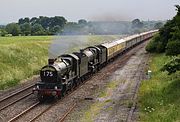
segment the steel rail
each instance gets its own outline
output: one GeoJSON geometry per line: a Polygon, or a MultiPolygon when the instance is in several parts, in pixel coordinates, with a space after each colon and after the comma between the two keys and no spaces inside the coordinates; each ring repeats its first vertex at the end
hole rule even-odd
{"type": "Polygon", "coordinates": [[[9,120],[8,122],[12,122],[16,120],[25,114],[29,111],[36,107],[36,106],[40,104],[40,102],[38,102],[34,104],[28,108],[17,115],[9,120]]]}
{"type": "Polygon", "coordinates": [[[0,103],[12,97],[21,93],[22,92],[27,90],[28,89],[32,88],[34,85],[35,84],[31,85],[20,90],[9,95],[1,99],[0,98],[0,103]]]}
{"type": "Polygon", "coordinates": [[[30,94],[25,95],[14,101],[6,105],[1,108],[0,107],[0,111],[1,111],[6,108],[10,106],[23,99],[31,95],[32,95],[32,93],[28,93],[30,94]]]}

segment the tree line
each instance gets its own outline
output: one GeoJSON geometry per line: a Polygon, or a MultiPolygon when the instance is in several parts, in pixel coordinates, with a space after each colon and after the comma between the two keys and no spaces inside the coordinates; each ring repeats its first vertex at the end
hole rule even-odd
{"type": "Polygon", "coordinates": [[[150,21],[147,22],[143,21],[138,20],[140,19],[135,19],[131,22],[122,21],[114,22],[108,22],[104,21],[98,22],[90,22],[92,21],[87,22],[85,19],[81,19],[76,22],[68,22],[65,18],[61,16],[49,17],[43,16],[39,16],[41,17],[34,17],[30,18],[26,17],[24,18],[20,18],[17,23],[10,23],[5,26],[1,26],[0,29],[0,36],[4,36],[8,34],[12,34],[10,35],[14,36],[23,35],[21,36],[35,35],[54,35],[58,34],[65,35],[86,35],[93,34],[97,35],[112,34],[127,34],[138,33],[149,30],[149,29],[158,28],[162,27],[163,23],[162,22],[150,21]]]}
{"type": "Polygon", "coordinates": [[[150,42],[147,46],[146,49],[148,52],[155,53],[164,53],[168,56],[172,56],[172,60],[171,61],[166,63],[162,69],[162,71],[168,71],[169,73],[170,74],[175,73],[175,72],[180,70],[180,7],[179,5],[175,5],[177,13],[173,18],[172,20],[167,21],[165,25],[161,28],[159,30],[159,34],[156,35],[150,42]]]}
{"type": "Polygon", "coordinates": [[[25,18],[20,18],[18,21],[18,23],[11,23],[7,24],[1,32],[5,34],[2,35],[8,34],[12,34],[14,36],[23,35],[27,36],[28,35],[51,35],[61,32],[63,28],[67,21],[64,17],[58,16],[52,17],[48,17],[40,16],[39,18],[35,17],[31,18],[31,19],[27,17],[25,18]]]}

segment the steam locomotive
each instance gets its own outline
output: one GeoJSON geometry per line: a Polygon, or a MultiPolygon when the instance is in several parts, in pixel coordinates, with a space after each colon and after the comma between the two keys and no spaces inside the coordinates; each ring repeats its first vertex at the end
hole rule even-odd
{"type": "Polygon", "coordinates": [[[66,93],[68,91],[77,86],[88,77],[94,73],[95,73],[103,67],[109,62],[116,57],[121,54],[133,47],[150,38],[156,33],[159,31],[157,30],[154,30],[150,31],[134,35],[126,37],[122,39],[98,45],[88,47],[84,49],[82,49],[78,52],[74,52],[71,54],[65,54],[60,56],[55,59],[49,59],[48,61],[48,65],[44,66],[40,71],[40,75],[41,81],[40,81],[36,83],[34,88],[33,89],[33,93],[36,94],[39,100],[42,101],[48,96],[52,96],[58,98],[59,98],[63,97],[66,93]]]}

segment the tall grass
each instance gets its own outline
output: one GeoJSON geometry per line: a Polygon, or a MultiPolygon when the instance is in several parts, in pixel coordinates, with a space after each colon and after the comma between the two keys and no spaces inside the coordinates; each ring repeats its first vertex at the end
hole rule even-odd
{"type": "Polygon", "coordinates": [[[150,80],[146,80],[142,82],[139,93],[139,97],[140,115],[140,120],[144,122],[179,122],[180,120],[180,72],[174,73],[176,74],[169,75],[168,76],[166,72],[161,72],[160,70],[165,62],[166,62],[171,59],[170,58],[162,54],[155,54],[151,59],[150,64],[150,68],[152,71],[152,77],[150,80]]]}
{"type": "Polygon", "coordinates": [[[42,37],[1,37],[0,40],[0,89],[4,89],[15,85],[21,80],[29,77],[35,74],[38,74],[39,69],[44,65],[47,63],[48,46],[52,37],[40,36],[42,37]]]}

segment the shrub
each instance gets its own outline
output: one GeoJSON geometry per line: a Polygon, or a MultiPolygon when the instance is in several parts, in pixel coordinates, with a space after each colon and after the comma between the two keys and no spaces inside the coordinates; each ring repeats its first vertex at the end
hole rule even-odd
{"type": "Polygon", "coordinates": [[[180,54],[180,39],[179,41],[177,40],[175,41],[169,41],[166,48],[166,55],[176,55],[180,54]]]}
{"type": "Polygon", "coordinates": [[[164,51],[164,46],[162,42],[161,43],[161,39],[159,35],[159,34],[155,36],[154,36],[152,40],[150,41],[146,47],[146,51],[150,52],[151,53],[155,53],[156,52],[160,53],[164,51]]]}
{"type": "Polygon", "coordinates": [[[154,39],[150,41],[146,47],[146,51],[151,52],[152,53],[156,51],[156,47],[155,40],[154,39]]]}
{"type": "Polygon", "coordinates": [[[180,57],[173,57],[173,59],[165,64],[161,70],[162,71],[167,71],[169,75],[173,73],[175,73],[175,72],[180,70],[180,57]]]}

